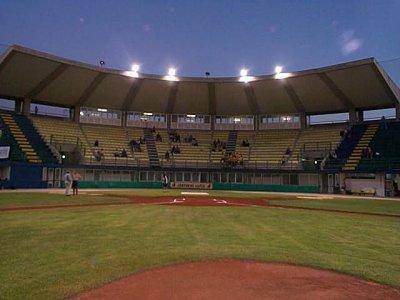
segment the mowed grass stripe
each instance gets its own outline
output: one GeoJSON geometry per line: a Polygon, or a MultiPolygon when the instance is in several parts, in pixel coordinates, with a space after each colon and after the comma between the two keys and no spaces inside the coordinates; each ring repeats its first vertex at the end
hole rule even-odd
{"type": "Polygon", "coordinates": [[[350,216],[330,213],[275,209],[252,208],[180,207],[146,206],[124,206],[108,208],[82,208],[70,210],[61,210],[3,213],[0,219],[0,254],[2,258],[0,265],[0,298],[64,298],[133,273],[165,265],[189,261],[227,258],[287,262],[333,270],[400,287],[400,223],[397,219],[365,216],[350,216]]]}

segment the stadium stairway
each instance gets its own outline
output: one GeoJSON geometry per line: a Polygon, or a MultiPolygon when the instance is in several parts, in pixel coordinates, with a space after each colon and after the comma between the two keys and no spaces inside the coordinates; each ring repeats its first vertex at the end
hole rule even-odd
{"type": "Polygon", "coordinates": [[[42,161],[39,155],[35,150],[24,133],[16,122],[11,114],[5,113],[0,113],[1,119],[2,117],[3,122],[9,129],[9,130],[13,136],[19,147],[24,154],[28,162],[33,163],[42,163],[42,161]]]}
{"type": "Polygon", "coordinates": [[[348,130],[346,134],[342,139],[340,143],[337,147],[335,153],[336,151],[337,158],[328,158],[325,163],[324,170],[332,171],[334,172],[341,171],[345,164],[367,128],[366,124],[359,124],[353,126],[348,130]]]}
{"type": "Polygon", "coordinates": [[[26,162],[27,160],[25,153],[22,150],[19,146],[17,141],[15,139],[10,130],[8,126],[5,125],[2,118],[0,118],[1,119],[0,136],[0,146],[10,146],[9,159],[13,161],[17,161],[26,162]]]}
{"type": "Polygon", "coordinates": [[[149,162],[149,166],[152,167],[159,167],[160,165],[158,153],[153,132],[152,130],[148,128],[143,128],[143,133],[145,138],[146,146],[148,152],[149,162]]]}
{"type": "Polygon", "coordinates": [[[238,134],[236,130],[232,130],[230,131],[229,132],[228,139],[226,149],[227,152],[234,152],[236,149],[237,140],[237,136],[238,134]]]}
{"type": "Polygon", "coordinates": [[[53,164],[58,163],[57,159],[56,159],[51,150],[46,143],[42,138],[34,126],[31,120],[24,116],[15,114],[14,113],[13,117],[15,121],[18,125],[29,141],[35,151],[43,162],[53,164]]]}
{"type": "Polygon", "coordinates": [[[368,146],[375,135],[379,128],[379,124],[373,123],[374,124],[369,124],[367,128],[354,148],[351,154],[347,160],[343,168],[344,171],[355,171],[362,157],[362,153],[364,149],[368,146]]]}
{"type": "Polygon", "coordinates": [[[379,129],[376,133],[369,145],[371,148],[374,154],[372,158],[363,157],[358,164],[357,171],[362,172],[374,172],[383,171],[388,172],[389,170],[394,173],[398,172],[400,169],[400,122],[387,122],[386,128],[382,123],[379,129]]]}

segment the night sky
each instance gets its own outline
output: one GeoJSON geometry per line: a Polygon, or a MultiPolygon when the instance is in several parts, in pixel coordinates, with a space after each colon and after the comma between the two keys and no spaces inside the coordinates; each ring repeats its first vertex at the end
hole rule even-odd
{"type": "MultiPolygon", "coordinates": [[[[67,1],[47,0],[0,0],[0,50],[5,50],[5,45],[18,44],[64,57],[93,64],[104,59],[107,67],[128,70],[133,63],[140,63],[142,73],[165,74],[169,66],[178,68],[178,76],[203,76],[207,70],[213,76],[237,76],[241,68],[247,67],[253,75],[273,73],[275,65],[282,65],[286,72],[324,66],[374,56],[379,62],[400,57],[400,0],[386,0],[372,1],[366,0],[266,1],[239,1],[197,0],[165,1],[145,0],[139,1],[71,0],[67,1]]],[[[400,59],[381,63],[395,81],[400,85],[400,59]]]]}
{"type": "Polygon", "coordinates": [[[102,1],[12,0],[0,0],[0,44],[18,44],[65,57],[94,64],[101,59],[106,62],[106,66],[121,69],[129,69],[133,62],[141,63],[141,72],[163,74],[169,66],[176,66],[180,76],[202,76],[206,70],[213,76],[236,76],[242,67],[248,67],[252,74],[272,74],[276,64],[283,65],[286,71],[292,71],[322,66],[373,56],[380,60],[388,59],[400,56],[400,0],[314,1],[220,1],[216,0],[158,1],[147,0],[137,1],[102,1]]]}

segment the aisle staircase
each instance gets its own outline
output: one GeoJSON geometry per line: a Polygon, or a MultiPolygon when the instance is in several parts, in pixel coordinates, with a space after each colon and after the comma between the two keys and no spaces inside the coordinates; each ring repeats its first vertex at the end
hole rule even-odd
{"type": "Polygon", "coordinates": [[[355,171],[362,157],[362,153],[364,149],[368,146],[375,135],[379,128],[379,124],[375,123],[373,124],[369,124],[367,129],[365,131],[357,144],[354,148],[351,154],[347,160],[343,168],[344,171],[355,171]]]}
{"type": "Polygon", "coordinates": [[[152,130],[148,128],[143,128],[143,133],[145,138],[146,146],[148,152],[149,162],[150,167],[159,167],[160,165],[158,153],[156,146],[155,139],[152,130]]]}
{"type": "Polygon", "coordinates": [[[53,153],[49,146],[40,135],[39,133],[30,119],[23,115],[13,114],[12,116],[14,120],[21,130],[27,139],[34,150],[38,155],[41,160],[45,163],[53,164],[61,162],[61,159],[57,159],[56,157],[61,158],[59,152],[53,148],[53,153]]]}
{"type": "Polygon", "coordinates": [[[226,148],[227,152],[234,152],[236,150],[237,136],[237,131],[233,130],[229,131],[227,146],[226,148]]]}
{"type": "Polygon", "coordinates": [[[3,120],[4,124],[8,127],[10,131],[17,143],[20,148],[25,155],[29,163],[42,163],[42,161],[39,156],[33,148],[32,146],[23,132],[16,122],[11,114],[4,113],[0,113],[0,115],[3,120]]]}

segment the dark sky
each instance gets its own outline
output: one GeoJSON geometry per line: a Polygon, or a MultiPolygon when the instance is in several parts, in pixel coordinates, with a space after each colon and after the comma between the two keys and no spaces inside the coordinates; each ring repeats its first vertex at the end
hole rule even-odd
{"type": "MultiPolygon", "coordinates": [[[[400,0],[389,0],[371,1],[367,0],[267,1],[232,1],[205,0],[159,1],[145,0],[137,1],[71,0],[67,1],[47,0],[0,0],[0,44],[19,44],[68,58],[95,64],[102,58],[110,68],[129,69],[133,62],[140,62],[143,72],[164,74],[168,66],[176,66],[180,76],[202,76],[206,70],[214,76],[237,75],[241,67],[249,67],[251,74],[271,74],[276,64],[283,65],[286,71],[299,70],[373,56],[380,60],[400,56],[400,0]]],[[[400,82],[400,76],[394,73],[395,81],[400,82]]]]}

